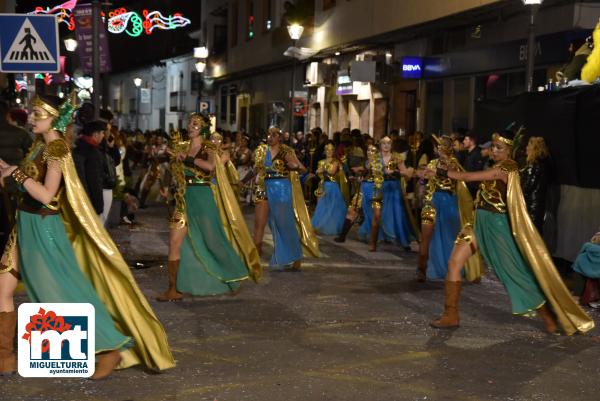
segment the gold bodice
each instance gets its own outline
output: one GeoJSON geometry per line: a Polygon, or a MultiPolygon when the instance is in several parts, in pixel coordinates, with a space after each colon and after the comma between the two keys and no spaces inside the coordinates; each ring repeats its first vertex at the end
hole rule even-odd
{"type": "MultiPolygon", "coordinates": [[[[28,154],[22,162],[20,166],[21,170],[34,180],[43,184],[45,180],[48,169],[48,159],[56,149],[57,147],[61,148],[57,151],[62,152],[66,146],[63,140],[59,139],[52,142],[48,145],[41,141],[35,143],[28,154]]],[[[35,199],[27,192],[23,188],[18,199],[18,204],[19,208],[33,213],[43,209],[51,211],[58,211],[61,205],[62,195],[64,191],[64,182],[61,181],[58,191],[50,203],[44,205],[35,199]]]]}
{"type": "MultiPolygon", "coordinates": [[[[434,176],[429,179],[427,185],[425,199],[427,201],[431,201],[433,194],[437,191],[441,191],[455,193],[456,187],[456,181],[449,178],[442,178],[438,176],[434,176]]],[[[446,164],[450,170],[460,170],[460,166],[458,162],[455,158],[451,158],[446,164]]],[[[433,159],[427,166],[429,169],[436,170],[440,164],[440,159],[433,159]]]]}
{"type": "Polygon", "coordinates": [[[382,162],[384,167],[383,171],[385,180],[396,180],[400,178],[400,174],[398,171],[400,164],[404,161],[402,155],[398,153],[393,153],[387,163],[383,161],[383,154],[381,157],[382,162]],[[391,171],[391,174],[386,173],[386,171],[391,171]]]}
{"type": "Polygon", "coordinates": [[[338,160],[334,159],[328,161],[327,159],[319,160],[318,168],[324,171],[319,175],[322,180],[336,182],[337,180],[337,176],[338,168],[339,164],[340,164],[338,160]]]}
{"type": "MultiPolygon", "coordinates": [[[[507,184],[498,178],[497,180],[485,181],[481,182],[479,188],[475,202],[475,207],[477,208],[499,213],[506,213],[507,209],[507,184]]],[[[495,167],[500,169],[506,172],[517,171],[518,167],[517,163],[513,160],[510,159],[497,163],[495,167]]]]}
{"type": "MultiPolygon", "coordinates": [[[[288,146],[284,145],[280,145],[280,149],[275,157],[271,159],[271,166],[265,166],[266,170],[266,178],[281,178],[288,177],[290,172],[287,163],[286,159],[289,153],[294,151],[288,146]]],[[[269,147],[265,151],[270,152],[269,147]]],[[[265,159],[266,162],[266,156],[265,159]]]]}
{"type": "MultiPolygon", "coordinates": [[[[202,169],[194,164],[185,164],[184,169],[185,178],[187,184],[199,184],[210,183],[214,176],[214,171],[209,172],[202,169]]],[[[211,142],[205,141],[194,157],[194,159],[208,160],[210,154],[215,155],[217,150],[215,145],[211,142]]]]}

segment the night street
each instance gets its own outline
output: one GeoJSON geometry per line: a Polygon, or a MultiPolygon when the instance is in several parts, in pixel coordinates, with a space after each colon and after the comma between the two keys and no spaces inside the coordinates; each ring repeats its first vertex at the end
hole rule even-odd
{"type": "MultiPolygon", "coordinates": [[[[321,239],[323,258],[306,261],[302,272],[266,273],[260,284],[246,283],[237,297],[187,298],[181,303],[158,303],[153,299],[165,287],[166,275],[163,266],[167,249],[167,222],[165,209],[155,203],[137,216],[144,225],[133,232],[123,226],[111,232],[130,262],[143,261],[152,267],[133,271],[137,281],[165,326],[177,364],[175,369],[157,375],[137,367],[117,372],[99,383],[81,379],[23,379],[16,375],[2,381],[0,399],[10,401],[64,400],[159,401],[232,400],[467,400],[597,400],[600,350],[597,329],[585,336],[554,336],[543,334],[541,321],[511,316],[507,295],[497,280],[488,276],[478,285],[465,285],[462,300],[461,327],[454,331],[436,331],[427,323],[442,312],[443,283],[436,282],[420,285],[413,281],[416,255],[388,245],[376,253],[368,253],[367,245],[353,240],[355,233],[342,247],[329,239],[321,239]]],[[[591,317],[598,320],[598,313],[592,310],[591,317]]],[[[251,227],[252,214],[246,213],[251,227]]]]}

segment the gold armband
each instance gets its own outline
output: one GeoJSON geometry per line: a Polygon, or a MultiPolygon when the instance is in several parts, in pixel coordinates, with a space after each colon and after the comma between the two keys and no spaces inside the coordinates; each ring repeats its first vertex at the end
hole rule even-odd
{"type": "Polygon", "coordinates": [[[27,179],[31,178],[30,176],[23,172],[20,168],[16,168],[11,174],[12,178],[19,184],[22,185],[27,179]]]}

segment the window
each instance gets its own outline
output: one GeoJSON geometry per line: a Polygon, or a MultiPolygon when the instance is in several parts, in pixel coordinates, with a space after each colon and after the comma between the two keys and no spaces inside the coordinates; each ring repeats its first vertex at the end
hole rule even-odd
{"type": "Polygon", "coordinates": [[[220,98],[219,117],[221,122],[226,122],[227,118],[227,109],[228,101],[227,103],[228,97],[228,86],[222,86],[220,89],[220,98]]]}
{"type": "Polygon", "coordinates": [[[273,28],[272,7],[272,0],[263,0],[263,32],[268,32],[273,28]]]}
{"type": "Polygon", "coordinates": [[[227,25],[214,25],[214,40],[212,52],[216,55],[219,55],[225,52],[227,48],[227,25]]]}
{"type": "Polygon", "coordinates": [[[170,93],[170,109],[168,109],[172,112],[185,111],[185,107],[184,103],[186,94],[186,92],[182,91],[178,92],[174,91],[170,93]]]}
{"type": "Polygon", "coordinates": [[[232,29],[231,36],[231,46],[233,47],[237,45],[238,33],[238,7],[239,5],[237,1],[235,1],[231,3],[231,8],[232,18],[231,25],[232,29]]]}
{"type": "Polygon", "coordinates": [[[230,125],[235,124],[236,120],[237,104],[237,85],[231,85],[229,89],[229,123],[230,125]]]}
{"type": "Polygon", "coordinates": [[[247,27],[246,31],[247,40],[250,40],[254,38],[254,27],[255,23],[254,8],[254,1],[252,0],[247,0],[247,27]]]}
{"type": "Polygon", "coordinates": [[[323,10],[325,10],[329,9],[336,6],[336,0],[323,0],[323,10]]]}
{"type": "Polygon", "coordinates": [[[137,112],[137,98],[130,98],[129,101],[129,114],[136,114],[137,112]]]}
{"type": "Polygon", "coordinates": [[[121,112],[121,100],[120,98],[117,98],[113,99],[113,110],[114,112],[119,113],[121,112]]]}

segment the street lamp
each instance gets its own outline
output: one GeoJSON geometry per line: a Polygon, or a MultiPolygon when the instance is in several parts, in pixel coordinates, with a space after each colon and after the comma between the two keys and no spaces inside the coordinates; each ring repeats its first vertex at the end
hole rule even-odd
{"type": "Polygon", "coordinates": [[[540,6],[543,2],[543,0],[523,0],[524,6],[529,6],[530,12],[529,28],[528,41],[528,49],[526,71],[526,87],[528,92],[531,92],[533,89],[533,78],[535,62],[536,49],[535,26],[535,22],[536,16],[540,6]]]}
{"type": "Polygon", "coordinates": [[[208,49],[206,46],[200,46],[202,47],[198,47],[194,48],[194,58],[200,59],[204,59],[208,58],[209,54],[208,49]]]}
{"type": "Polygon", "coordinates": [[[204,72],[204,71],[206,67],[206,63],[202,61],[199,61],[195,63],[195,67],[197,72],[200,73],[204,72]]]}
{"type": "Polygon", "coordinates": [[[142,84],[142,78],[138,77],[134,77],[133,80],[134,86],[135,84],[137,94],[136,95],[137,100],[136,121],[136,129],[139,129],[139,124],[140,104],[140,99],[141,95],[140,92],[140,88],[142,84]]]}
{"type": "MultiPolygon", "coordinates": [[[[64,45],[67,52],[72,53],[77,49],[78,43],[74,38],[68,37],[63,40],[64,45]]],[[[65,68],[66,72],[69,77],[67,84],[67,90],[70,94],[71,89],[72,71],[72,61],[70,57],[65,57],[65,63],[68,68],[65,68]]]]}
{"type": "MultiPolygon", "coordinates": [[[[289,119],[289,128],[288,130],[291,136],[292,135],[293,129],[293,100],[295,96],[295,74],[296,66],[297,62],[295,56],[292,67],[292,72],[291,89],[290,96],[289,119]]],[[[296,43],[301,37],[305,27],[299,24],[295,23],[288,26],[287,28],[289,35],[293,42],[293,47],[296,47],[296,43]]]]}
{"type": "Polygon", "coordinates": [[[63,40],[65,48],[68,52],[73,52],[77,49],[78,43],[75,39],[71,38],[67,38],[63,40]]]}

